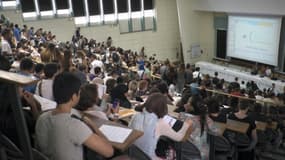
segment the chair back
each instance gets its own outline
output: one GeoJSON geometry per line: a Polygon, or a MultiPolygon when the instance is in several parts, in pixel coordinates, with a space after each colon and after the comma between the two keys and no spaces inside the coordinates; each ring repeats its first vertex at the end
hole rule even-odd
{"type": "Polygon", "coordinates": [[[7,137],[5,135],[1,134],[0,137],[0,146],[5,149],[4,150],[9,160],[10,158],[13,159],[23,159],[23,154],[21,150],[7,137]]]}
{"type": "Polygon", "coordinates": [[[139,148],[135,145],[133,145],[129,148],[128,153],[129,157],[133,160],[151,160],[151,158],[139,148]]]}

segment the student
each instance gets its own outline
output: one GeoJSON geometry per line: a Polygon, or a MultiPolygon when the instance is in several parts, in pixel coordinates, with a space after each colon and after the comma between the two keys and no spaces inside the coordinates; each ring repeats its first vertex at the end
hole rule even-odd
{"type": "Polygon", "coordinates": [[[220,106],[217,99],[213,97],[209,98],[206,102],[208,109],[209,116],[213,121],[217,122],[226,123],[226,113],[221,111],[220,110],[220,106]]]}
{"type": "Polygon", "coordinates": [[[103,119],[108,120],[108,115],[110,114],[110,110],[106,107],[108,106],[97,106],[99,100],[98,93],[98,88],[96,84],[87,84],[83,86],[82,85],[80,95],[80,99],[75,109],[82,111],[103,119]]]}
{"type": "MultiPolygon", "coordinates": [[[[20,65],[20,70],[19,74],[35,79],[37,78],[33,76],[34,69],[34,65],[33,61],[29,58],[25,58],[21,60],[20,65]]],[[[35,93],[36,87],[37,86],[33,84],[31,85],[30,85],[23,87],[24,90],[29,92],[31,93],[35,93]]]]}
{"type": "Polygon", "coordinates": [[[144,135],[136,140],[134,144],[150,157],[153,159],[157,158],[155,152],[156,147],[158,140],[160,136],[165,136],[175,141],[181,141],[184,137],[188,128],[191,124],[191,121],[186,121],[178,132],[174,131],[170,125],[165,121],[164,117],[167,116],[167,97],[160,93],[152,93],[146,101],[143,106],[143,111],[135,115],[132,119],[129,125],[132,128],[139,130],[144,131],[144,135]]]}
{"type": "MultiPolygon", "coordinates": [[[[251,144],[252,146],[256,146],[255,145],[257,141],[257,137],[255,121],[252,117],[247,114],[248,110],[250,104],[248,100],[240,100],[238,105],[239,109],[239,111],[235,113],[230,114],[228,118],[229,119],[238,121],[246,123],[250,124],[249,125],[249,127],[246,133],[249,138],[250,138],[252,142],[251,144]]],[[[239,152],[238,155],[238,159],[241,160],[250,160],[254,159],[255,154],[254,151],[254,147],[253,148],[253,149],[249,151],[239,152]]]]}
{"type": "Polygon", "coordinates": [[[42,97],[46,98],[50,100],[54,100],[53,95],[52,87],[53,83],[53,80],[55,76],[59,69],[59,66],[55,63],[49,63],[45,65],[43,70],[44,70],[45,79],[43,79],[37,83],[36,92],[34,93],[42,97]]]}
{"type": "Polygon", "coordinates": [[[80,88],[81,84],[79,79],[75,75],[71,73],[63,72],[55,77],[53,86],[53,90],[54,98],[57,103],[57,106],[55,110],[49,111],[42,114],[39,118],[36,124],[36,136],[38,143],[40,151],[41,151],[52,160],[83,160],[83,145],[101,155],[107,157],[111,157],[113,154],[113,149],[111,145],[104,139],[100,137],[91,130],[85,123],[78,119],[71,116],[73,115],[81,117],[80,113],[72,108],[77,105],[80,97],[80,88]]]}
{"type": "Polygon", "coordinates": [[[184,105],[185,107],[185,113],[183,118],[192,120],[193,123],[192,128],[192,132],[189,138],[190,142],[192,143],[200,150],[202,159],[204,160],[209,159],[209,145],[207,142],[207,131],[217,132],[216,131],[216,130],[213,126],[213,121],[208,117],[206,112],[207,108],[202,99],[199,95],[193,95],[193,96],[189,98],[188,104],[184,105]]]}

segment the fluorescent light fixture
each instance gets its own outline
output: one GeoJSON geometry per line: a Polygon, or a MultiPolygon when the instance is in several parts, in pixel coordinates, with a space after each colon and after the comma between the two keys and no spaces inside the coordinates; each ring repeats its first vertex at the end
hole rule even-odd
{"type": "Polygon", "coordinates": [[[118,19],[121,20],[125,20],[129,19],[129,13],[119,13],[118,15],[118,19]]]}
{"type": "Polygon", "coordinates": [[[9,7],[16,7],[17,5],[17,1],[13,0],[15,1],[2,1],[2,5],[4,8],[9,7]]]}
{"type": "Polygon", "coordinates": [[[70,14],[70,10],[68,9],[60,9],[62,10],[57,10],[57,14],[60,15],[69,15],[70,14]]]}
{"type": "Polygon", "coordinates": [[[42,16],[53,16],[53,11],[51,10],[49,11],[41,11],[40,14],[42,16]]]}
{"type": "Polygon", "coordinates": [[[113,14],[106,14],[108,15],[104,15],[104,21],[108,22],[113,21],[115,21],[115,15],[113,14]]]}
{"type": "Polygon", "coordinates": [[[74,17],[74,21],[76,25],[83,25],[87,24],[87,19],[84,15],[84,17],[74,17]]]}
{"type": "Polygon", "coordinates": [[[96,16],[90,16],[90,20],[89,18],[90,23],[101,23],[102,22],[101,17],[102,16],[98,15],[96,16]]]}
{"type": "Polygon", "coordinates": [[[140,11],[138,12],[132,12],[131,14],[131,18],[142,18],[142,12],[140,11]]]}
{"type": "Polygon", "coordinates": [[[25,12],[27,13],[23,13],[23,18],[33,18],[37,17],[37,16],[36,12],[25,12]]]}
{"type": "Polygon", "coordinates": [[[154,17],[154,10],[145,10],[144,13],[144,17],[154,17]]]}

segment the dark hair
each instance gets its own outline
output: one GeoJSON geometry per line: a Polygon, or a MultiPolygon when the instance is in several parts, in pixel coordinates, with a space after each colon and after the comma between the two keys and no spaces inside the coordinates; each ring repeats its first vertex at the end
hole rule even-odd
{"type": "Polygon", "coordinates": [[[162,82],[158,84],[157,87],[160,91],[162,94],[168,93],[168,87],[166,83],[162,82]]]}
{"type": "Polygon", "coordinates": [[[45,65],[42,63],[37,63],[35,66],[35,72],[38,73],[39,73],[44,70],[45,65]]]}
{"type": "Polygon", "coordinates": [[[21,60],[20,65],[20,70],[32,70],[34,66],[34,65],[33,61],[29,58],[25,58],[21,60]]]}
{"type": "Polygon", "coordinates": [[[168,113],[167,102],[167,97],[160,93],[154,93],[152,94],[148,97],[146,101],[143,105],[143,107],[145,107],[147,111],[151,113],[155,113],[158,117],[158,118],[162,118],[164,116],[168,113]]]}
{"type": "Polygon", "coordinates": [[[95,67],[94,69],[94,73],[97,74],[101,73],[101,68],[99,67],[95,67]]]}
{"type": "Polygon", "coordinates": [[[59,68],[58,64],[54,63],[49,63],[45,65],[44,68],[44,73],[46,78],[52,78],[56,72],[57,72],[59,68]]]}
{"type": "Polygon", "coordinates": [[[259,103],[255,103],[254,107],[254,111],[257,113],[261,113],[262,109],[262,105],[259,103]]]}
{"type": "Polygon", "coordinates": [[[73,94],[78,94],[80,89],[81,83],[80,79],[75,75],[72,73],[66,72],[62,72],[55,77],[53,85],[53,91],[54,99],[57,103],[58,104],[63,104],[67,102],[72,98],[73,94]]]}
{"type": "Polygon", "coordinates": [[[218,113],[220,109],[219,107],[220,107],[219,103],[217,99],[213,97],[210,97],[210,98],[206,100],[206,102],[208,109],[208,113],[218,113]]]}
{"type": "Polygon", "coordinates": [[[124,78],[121,76],[120,75],[117,79],[117,84],[121,84],[124,83],[124,78]]]}
{"type": "Polygon", "coordinates": [[[205,127],[207,124],[206,119],[207,105],[205,105],[202,98],[198,95],[192,95],[191,100],[191,106],[192,106],[194,110],[192,114],[200,116],[200,119],[201,131],[200,135],[201,137],[205,129],[205,127]]]}
{"type": "Polygon", "coordinates": [[[12,29],[6,28],[2,31],[2,36],[4,37],[8,35],[9,34],[11,34],[11,30],[12,29]]]}
{"type": "Polygon", "coordinates": [[[98,90],[97,90],[98,88],[96,84],[87,84],[83,86],[82,85],[80,95],[80,99],[77,106],[75,108],[81,111],[84,111],[88,109],[89,108],[93,107],[93,105],[97,103],[98,97],[98,90]]]}
{"type": "Polygon", "coordinates": [[[116,80],[114,79],[108,79],[106,82],[106,88],[107,86],[106,93],[110,94],[112,89],[114,88],[116,84],[116,80]]]}
{"type": "Polygon", "coordinates": [[[4,56],[0,55],[0,70],[2,70],[9,71],[11,67],[11,65],[8,59],[7,60],[4,56]]]}
{"type": "Polygon", "coordinates": [[[244,110],[248,108],[250,104],[249,101],[249,100],[244,99],[240,99],[238,105],[238,106],[240,110],[244,110]]]}

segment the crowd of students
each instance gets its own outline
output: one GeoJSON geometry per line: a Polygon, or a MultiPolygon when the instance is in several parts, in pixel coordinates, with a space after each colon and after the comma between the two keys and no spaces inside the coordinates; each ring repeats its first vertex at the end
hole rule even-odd
{"type": "MultiPolygon", "coordinates": [[[[262,121],[266,122],[277,121],[279,125],[275,132],[277,136],[270,139],[270,145],[279,148],[283,138],[283,129],[282,118],[273,113],[269,116],[260,111],[263,106],[270,104],[271,108],[284,107],[284,93],[275,93],[274,88],[260,90],[254,82],[240,83],[237,77],[234,82],[229,83],[219,77],[217,72],[214,77],[200,73],[199,69],[187,64],[171,63],[168,59],[161,63],[155,59],[155,55],[147,57],[143,46],[139,53],[113,46],[111,36],[104,42],[98,42],[93,39],[89,40],[79,33],[81,28],[77,28],[71,42],[58,42],[55,35],[40,28],[34,32],[34,28],[24,25],[21,29],[17,24],[7,23],[1,18],[2,25],[0,29],[2,34],[0,61],[0,69],[14,72],[37,79],[39,83],[23,87],[20,91],[24,106],[29,106],[30,110],[24,110],[29,129],[30,135],[36,135],[36,139],[31,138],[32,143],[51,160],[84,159],[84,146],[94,151],[99,155],[110,158],[114,156],[114,149],[108,141],[96,133],[92,127],[92,123],[88,117],[82,116],[86,113],[108,120],[114,120],[119,106],[127,108],[135,108],[139,113],[133,116],[129,124],[130,128],[136,129],[144,132],[143,136],[136,140],[134,144],[152,159],[160,159],[167,158],[168,149],[161,151],[159,143],[161,136],[165,136],[174,141],[181,141],[190,129],[191,133],[186,139],[199,149],[202,159],[209,159],[209,145],[207,139],[207,131],[218,132],[213,123],[217,122],[226,123],[228,119],[249,123],[249,128],[246,134],[252,141],[251,145],[256,146],[257,138],[255,121],[262,121]],[[33,97],[33,93],[58,103],[57,107],[53,110],[42,113],[39,103],[33,97]],[[167,105],[176,105],[175,111],[180,113],[180,123],[178,129],[167,123],[168,109],[167,105]],[[106,94],[99,96],[99,85],[106,86],[106,94]],[[177,105],[174,101],[173,97],[182,95],[177,105]],[[217,90],[225,94],[215,94],[206,90],[217,90]],[[133,101],[143,102],[143,105],[134,105],[133,101]],[[157,80],[151,75],[160,75],[161,79],[157,80]],[[251,99],[240,99],[236,97],[246,97],[251,99]],[[222,108],[223,104],[231,108],[222,108]],[[134,70],[128,70],[133,67],[137,68],[134,70]]],[[[0,98],[1,132],[7,136],[17,145],[19,144],[15,129],[11,108],[6,99],[0,98]]],[[[255,155],[253,146],[252,149],[239,153],[239,159],[253,159],[255,155]]],[[[5,97],[6,87],[1,81],[1,97],[5,97]]]]}

